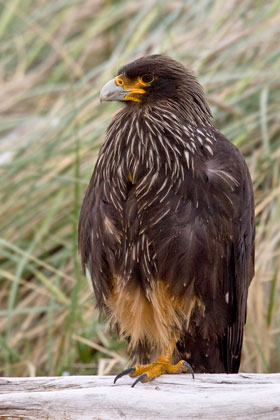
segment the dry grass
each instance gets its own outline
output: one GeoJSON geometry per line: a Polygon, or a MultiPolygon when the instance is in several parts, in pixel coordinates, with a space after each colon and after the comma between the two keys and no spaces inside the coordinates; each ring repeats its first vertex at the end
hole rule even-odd
{"type": "Polygon", "coordinates": [[[0,5],[0,82],[1,86],[0,121],[1,190],[0,289],[1,375],[56,375],[66,371],[72,373],[105,373],[119,369],[126,359],[125,344],[108,335],[105,325],[99,322],[95,311],[89,282],[81,274],[76,242],[77,222],[81,200],[93,168],[97,151],[103,140],[106,127],[117,105],[99,105],[98,94],[102,85],[115,72],[119,65],[146,53],[163,52],[183,62],[197,73],[208,94],[217,127],[243,150],[249,164],[255,188],[257,224],[256,276],[251,289],[242,370],[255,372],[280,371],[280,282],[279,278],[280,208],[280,78],[280,0],[235,0],[224,2],[220,0],[172,1],[39,0],[35,1],[1,0],[0,5]]]}

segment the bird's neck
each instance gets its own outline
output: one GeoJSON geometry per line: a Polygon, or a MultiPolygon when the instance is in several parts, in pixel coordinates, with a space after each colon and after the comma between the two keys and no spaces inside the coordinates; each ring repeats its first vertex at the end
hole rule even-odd
{"type": "Polygon", "coordinates": [[[170,98],[167,100],[165,99],[150,103],[133,103],[129,102],[121,111],[120,114],[126,114],[128,118],[133,118],[135,114],[144,116],[144,118],[149,114],[167,113],[174,116],[175,119],[181,119],[184,123],[188,123],[194,126],[204,126],[213,128],[212,118],[213,118],[209,107],[206,101],[202,99],[201,100],[195,99],[189,95],[186,95],[179,100],[170,98]]]}
{"type": "Polygon", "coordinates": [[[180,115],[180,118],[182,118],[182,121],[186,122],[194,126],[204,126],[213,127],[212,119],[212,115],[210,109],[205,101],[196,101],[188,96],[184,97],[186,98],[180,100],[180,101],[169,99],[166,103],[167,108],[174,114],[180,115]]]}
{"type": "Polygon", "coordinates": [[[134,181],[139,180],[145,173],[156,174],[163,168],[167,176],[171,176],[174,182],[180,178],[185,170],[194,173],[195,167],[195,158],[197,154],[202,155],[204,160],[212,156],[215,145],[215,138],[210,127],[189,122],[179,110],[175,110],[166,104],[159,106],[127,107],[121,110],[115,117],[108,129],[105,142],[101,151],[104,168],[109,174],[109,164],[114,175],[120,171],[134,181]]]}

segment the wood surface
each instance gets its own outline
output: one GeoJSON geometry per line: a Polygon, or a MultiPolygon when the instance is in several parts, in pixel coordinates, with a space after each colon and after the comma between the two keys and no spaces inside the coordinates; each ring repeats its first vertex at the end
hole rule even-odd
{"type": "Polygon", "coordinates": [[[19,378],[0,378],[0,419],[19,420],[115,420],[162,419],[171,420],[176,419],[247,420],[256,420],[260,419],[273,420],[280,420],[280,374],[240,374],[236,375],[216,374],[197,374],[194,381],[189,374],[165,375],[147,384],[137,384],[135,388],[131,388],[133,378],[123,377],[114,385],[112,376],[78,376],[19,378]]]}

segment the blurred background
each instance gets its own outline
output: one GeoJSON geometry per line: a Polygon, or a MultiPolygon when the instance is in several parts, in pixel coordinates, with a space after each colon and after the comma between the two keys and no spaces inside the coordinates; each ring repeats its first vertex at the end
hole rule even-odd
{"type": "Polygon", "coordinates": [[[77,247],[77,225],[81,203],[109,122],[120,104],[99,104],[99,92],[104,83],[115,74],[119,66],[135,58],[152,53],[165,53],[182,62],[196,73],[207,94],[217,128],[241,149],[249,166],[255,189],[257,230],[256,237],[256,275],[250,290],[246,331],[241,370],[249,372],[280,372],[280,280],[279,276],[280,238],[280,0],[188,0],[184,1],[122,0],[0,0],[0,224],[0,375],[44,375],[114,373],[123,367],[127,361],[126,344],[109,334],[106,322],[98,320],[90,280],[82,275],[77,247]]]}

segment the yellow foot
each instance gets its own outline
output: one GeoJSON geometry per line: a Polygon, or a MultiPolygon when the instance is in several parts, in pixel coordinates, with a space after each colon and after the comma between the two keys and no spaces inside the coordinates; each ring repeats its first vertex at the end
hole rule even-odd
{"type": "Polygon", "coordinates": [[[141,381],[142,383],[151,381],[153,379],[163,374],[180,373],[186,372],[188,369],[191,373],[194,379],[194,373],[192,368],[189,363],[183,360],[179,361],[177,364],[173,365],[170,362],[170,360],[162,356],[160,356],[156,361],[150,364],[144,365],[138,365],[134,367],[128,368],[121,372],[115,377],[114,382],[115,384],[118,379],[127,374],[131,377],[137,377],[137,378],[132,385],[133,388],[137,383],[141,381]]]}

